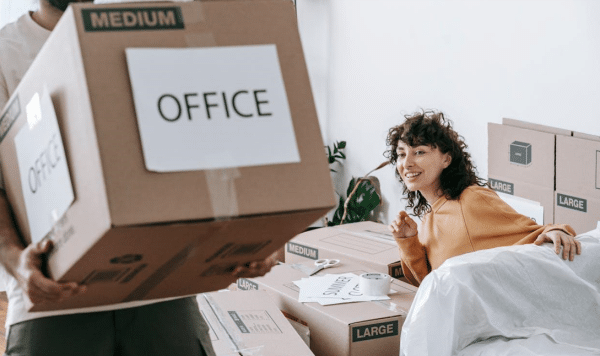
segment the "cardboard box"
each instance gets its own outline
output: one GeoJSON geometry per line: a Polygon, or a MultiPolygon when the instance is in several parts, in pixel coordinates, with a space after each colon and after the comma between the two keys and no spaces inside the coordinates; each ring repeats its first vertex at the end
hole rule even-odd
{"type": "Polygon", "coordinates": [[[557,137],[556,166],[555,222],[570,224],[579,234],[595,229],[600,213],[600,140],[594,140],[575,137],[557,137]]]}
{"type": "Polygon", "coordinates": [[[500,192],[521,197],[538,202],[544,207],[544,221],[538,223],[543,224],[554,223],[554,212],[555,146],[556,136],[571,135],[570,131],[509,119],[503,119],[503,125],[492,123],[488,123],[488,177],[491,188],[500,192]]]}
{"type": "Polygon", "coordinates": [[[386,273],[393,277],[398,278],[403,277],[398,247],[391,233],[386,225],[379,223],[367,221],[330,227],[324,227],[299,234],[286,244],[285,257],[285,263],[296,263],[316,260],[322,258],[328,258],[339,259],[343,262],[362,264],[370,270],[382,273],[386,273]]]}
{"type": "MultiPolygon", "coordinates": [[[[417,288],[401,281],[393,279],[391,289],[397,292],[389,295],[392,300],[384,301],[352,303],[324,306],[317,303],[298,303],[299,288],[291,282],[307,277],[310,270],[314,267],[312,263],[307,262],[300,264],[284,264],[276,266],[265,277],[238,280],[238,289],[246,288],[264,290],[270,293],[280,309],[306,323],[311,331],[310,348],[316,356],[360,356],[364,355],[395,356],[399,355],[400,332],[415,295],[417,288]]],[[[346,273],[351,272],[358,275],[372,271],[361,265],[344,263],[338,266],[321,271],[317,275],[346,273]]]]}
{"type": "MultiPolygon", "coordinates": [[[[234,281],[228,272],[237,264],[266,257],[331,209],[336,203],[297,27],[295,9],[291,1],[266,0],[169,3],[71,4],[5,107],[0,119],[0,158],[5,187],[23,238],[32,241],[31,223],[50,218],[53,224],[47,236],[56,243],[48,262],[48,272],[55,280],[80,282],[88,286],[88,293],[64,301],[33,307],[32,311],[72,308],[191,294],[223,288],[234,281]],[[49,106],[42,103],[50,96],[62,140],[55,140],[42,153],[48,163],[54,163],[63,147],[74,199],[62,216],[51,206],[48,214],[29,220],[25,198],[26,180],[21,181],[15,136],[28,137],[26,123],[45,122],[49,106]],[[264,142],[278,139],[279,135],[291,138],[273,145],[264,142]],[[148,134],[148,123],[161,129],[148,134]],[[198,76],[207,76],[210,80],[197,80],[198,76]],[[264,148],[261,154],[247,154],[264,148]],[[197,57],[206,58],[200,66],[197,57]],[[185,150],[177,145],[190,144],[185,150]],[[150,96],[165,91],[161,97],[150,96]],[[185,65],[173,64],[181,59],[185,65]],[[233,138],[241,134],[243,141],[233,138]]],[[[33,182],[44,182],[40,175],[48,165],[34,169],[33,182]]]]}
{"type": "Polygon", "coordinates": [[[210,336],[216,356],[260,355],[265,356],[315,356],[308,347],[272,300],[268,293],[261,291],[238,292],[228,291],[199,294],[197,298],[201,312],[210,328],[210,336]]]}
{"type": "MultiPolygon", "coordinates": [[[[492,189],[498,192],[517,197],[524,198],[533,202],[539,203],[543,210],[543,219],[534,219],[540,225],[553,223],[554,219],[554,188],[542,187],[534,184],[530,184],[514,180],[514,177],[505,177],[501,175],[497,175],[492,179],[490,174],[488,181],[492,189]]],[[[518,209],[514,204],[510,204],[516,211],[533,219],[533,217],[525,211],[518,209]]]]}

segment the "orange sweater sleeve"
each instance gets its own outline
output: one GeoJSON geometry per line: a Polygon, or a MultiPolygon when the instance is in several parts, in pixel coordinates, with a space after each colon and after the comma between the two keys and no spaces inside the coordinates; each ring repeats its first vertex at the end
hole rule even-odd
{"type": "Polygon", "coordinates": [[[401,258],[401,263],[404,276],[410,283],[416,286],[419,286],[421,282],[430,271],[431,270],[428,262],[426,248],[421,243],[418,238],[418,234],[414,236],[405,238],[396,238],[396,241],[399,247],[401,258]]]}
{"type": "Polygon", "coordinates": [[[462,214],[469,238],[475,251],[483,249],[519,244],[533,243],[540,234],[553,230],[561,230],[575,237],[575,231],[568,225],[557,225],[553,224],[539,225],[529,218],[517,212],[500,198],[494,191],[483,187],[477,187],[464,191],[460,198],[462,214]]]}

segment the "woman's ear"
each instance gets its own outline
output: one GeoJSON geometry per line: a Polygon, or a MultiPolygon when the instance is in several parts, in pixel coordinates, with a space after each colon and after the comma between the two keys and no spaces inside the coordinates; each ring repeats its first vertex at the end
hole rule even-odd
{"type": "Polygon", "coordinates": [[[450,154],[448,153],[446,153],[444,157],[444,168],[446,168],[451,164],[452,160],[452,158],[450,154]]]}

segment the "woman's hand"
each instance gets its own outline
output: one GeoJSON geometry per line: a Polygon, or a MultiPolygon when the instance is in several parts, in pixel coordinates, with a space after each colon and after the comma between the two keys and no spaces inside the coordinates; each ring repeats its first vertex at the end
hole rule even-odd
{"type": "Polygon", "coordinates": [[[416,222],[411,218],[408,215],[405,211],[400,211],[397,216],[395,220],[389,225],[389,228],[395,238],[404,238],[416,236],[418,231],[416,222]]]}
{"type": "Polygon", "coordinates": [[[573,261],[575,254],[580,255],[582,247],[581,248],[581,243],[572,236],[560,230],[552,230],[545,233],[540,234],[534,242],[535,245],[541,245],[547,242],[554,244],[556,255],[560,254],[561,246],[562,244],[563,255],[563,259],[573,261]]]}

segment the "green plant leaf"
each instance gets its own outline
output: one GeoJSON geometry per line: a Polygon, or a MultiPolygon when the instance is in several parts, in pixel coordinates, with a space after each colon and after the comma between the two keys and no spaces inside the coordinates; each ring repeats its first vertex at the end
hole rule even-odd
{"type": "MultiPolygon", "coordinates": [[[[381,198],[377,192],[375,186],[368,180],[363,180],[359,185],[349,201],[346,217],[343,223],[350,223],[364,221],[369,215],[381,202],[381,198]]],[[[347,195],[350,195],[358,179],[353,177],[349,183],[347,195]]],[[[342,205],[342,215],[343,213],[343,202],[342,205]]]]}

